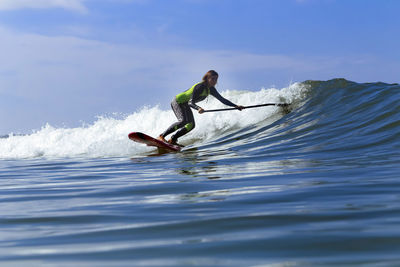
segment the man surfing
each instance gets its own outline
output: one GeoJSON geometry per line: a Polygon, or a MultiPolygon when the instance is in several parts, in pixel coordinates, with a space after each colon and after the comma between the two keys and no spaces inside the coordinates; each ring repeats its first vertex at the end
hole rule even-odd
{"type": "Polygon", "coordinates": [[[165,131],[159,135],[158,139],[166,142],[165,137],[173,132],[177,131],[168,141],[168,143],[176,145],[179,138],[194,129],[195,123],[191,108],[196,109],[201,114],[205,111],[195,103],[202,101],[208,97],[208,95],[212,95],[222,103],[229,106],[234,107],[241,111],[244,107],[235,104],[221,96],[216,89],[215,86],[218,80],[218,73],[213,70],[209,70],[203,77],[202,81],[194,85],[189,89],[175,96],[171,103],[171,106],[178,120],[178,121],[173,124],[165,131]]]}

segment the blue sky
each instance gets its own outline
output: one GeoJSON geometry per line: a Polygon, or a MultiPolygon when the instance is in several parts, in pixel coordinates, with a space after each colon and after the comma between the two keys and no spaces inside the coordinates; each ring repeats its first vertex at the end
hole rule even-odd
{"type": "Polygon", "coordinates": [[[0,0],[0,135],[11,133],[28,133],[49,123],[57,127],[79,127],[83,122],[90,123],[98,116],[115,113],[130,114],[145,105],[152,106],[159,104],[161,108],[168,109],[171,97],[198,81],[207,70],[214,69],[220,73],[218,90],[257,90],[274,86],[281,88],[293,82],[314,79],[324,80],[341,77],[358,82],[399,82],[400,58],[400,20],[398,14],[400,10],[400,1],[394,0],[155,0],[0,0]]]}

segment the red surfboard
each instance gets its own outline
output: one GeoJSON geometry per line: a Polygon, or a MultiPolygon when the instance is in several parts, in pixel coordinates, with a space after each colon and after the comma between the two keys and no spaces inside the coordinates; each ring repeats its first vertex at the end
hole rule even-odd
{"type": "Polygon", "coordinates": [[[145,144],[149,146],[154,146],[160,149],[168,150],[171,151],[175,151],[177,152],[181,150],[181,146],[171,144],[154,138],[150,136],[140,132],[133,132],[128,135],[129,139],[139,143],[145,144]]]}

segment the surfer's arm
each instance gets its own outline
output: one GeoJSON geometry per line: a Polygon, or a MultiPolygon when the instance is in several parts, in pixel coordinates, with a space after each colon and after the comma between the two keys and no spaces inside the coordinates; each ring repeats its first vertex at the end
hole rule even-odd
{"type": "Polygon", "coordinates": [[[235,107],[239,107],[239,106],[235,104],[221,96],[215,88],[216,87],[212,87],[211,89],[210,87],[210,94],[212,95],[222,103],[228,106],[235,107]]]}

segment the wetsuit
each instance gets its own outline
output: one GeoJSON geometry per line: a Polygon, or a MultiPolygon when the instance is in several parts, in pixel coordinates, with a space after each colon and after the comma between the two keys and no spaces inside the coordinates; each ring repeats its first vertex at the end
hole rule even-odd
{"type": "Polygon", "coordinates": [[[182,93],[181,93],[174,97],[173,101],[171,102],[171,106],[175,114],[179,121],[173,124],[162,134],[164,137],[173,132],[179,130],[176,134],[172,136],[172,139],[175,143],[178,138],[191,131],[195,127],[195,123],[192,111],[191,111],[190,107],[198,110],[201,108],[195,104],[205,99],[208,95],[212,95],[224,104],[229,106],[236,107],[236,105],[221,96],[215,88],[215,87],[208,88],[204,82],[201,82],[194,85],[189,89],[182,93]]]}

